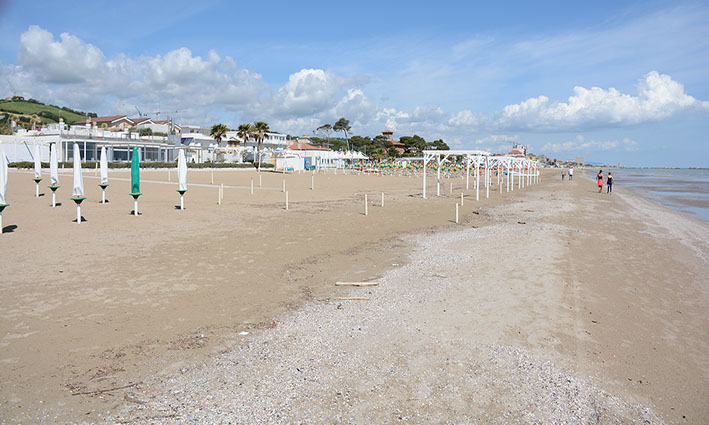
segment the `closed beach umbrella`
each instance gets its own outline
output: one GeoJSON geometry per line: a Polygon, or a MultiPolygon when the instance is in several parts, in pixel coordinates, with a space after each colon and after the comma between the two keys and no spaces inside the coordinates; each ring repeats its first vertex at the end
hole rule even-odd
{"type": "Polygon", "coordinates": [[[7,205],[6,201],[7,185],[7,179],[8,173],[7,160],[4,154],[0,158],[0,205],[7,205]]]}
{"type": "Polygon", "coordinates": [[[73,175],[73,183],[72,196],[75,198],[80,198],[84,196],[84,190],[82,173],[81,166],[81,154],[79,150],[79,145],[75,142],[73,154],[74,152],[73,175]]]}
{"type": "Polygon", "coordinates": [[[76,203],[77,209],[77,224],[80,224],[82,220],[80,206],[82,202],[86,199],[84,196],[84,190],[81,166],[81,154],[79,148],[79,146],[76,142],[73,147],[73,186],[71,199],[76,203]]]}
{"type": "Polygon", "coordinates": [[[50,150],[50,185],[54,186],[58,185],[59,180],[58,179],[58,164],[56,148],[56,144],[52,144],[50,150]]]}
{"type": "Polygon", "coordinates": [[[7,181],[8,173],[7,160],[4,154],[0,154],[0,233],[2,233],[2,213],[4,209],[8,206],[6,197],[7,191],[7,181]]]}
{"type": "Polygon", "coordinates": [[[34,180],[36,184],[36,197],[39,197],[39,184],[42,179],[41,176],[41,169],[40,150],[39,145],[35,144],[34,155],[34,180]]]}
{"type": "Polygon", "coordinates": [[[184,210],[184,194],[187,190],[187,165],[185,157],[184,150],[179,150],[178,159],[178,193],[180,193],[180,206],[181,210],[184,210]]]}
{"type": "Polygon", "coordinates": [[[50,146],[50,185],[49,187],[52,191],[52,207],[56,207],[56,190],[59,188],[58,183],[58,164],[56,148],[56,142],[50,146]]]}
{"type": "Polygon", "coordinates": [[[41,169],[40,150],[39,145],[35,145],[34,158],[34,171],[35,179],[41,179],[41,169]]]}
{"type": "Polygon", "coordinates": [[[105,146],[103,148],[102,146],[100,156],[100,183],[99,185],[102,189],[102,203],[106,204],[105,203],[105,190],[108,185],[108,166],[105,146]]]}
{"type": "Polygon", "coordinates": [[[108,184],[108,166],[105,147],[101,147],[100,166],[100,178],[101,184],[108,184]]]}
{"type": "Polygon", "coordinates": [[[180,149],[178,159],[178,189],[182,191],[187,191],[187,165],[185,156],[183,150],[180,149]]]}
{"type": "Polygon", "coordinates": [[[131,172],[131,195],[134,199],[134,215],[139,216],[138,207],[138,197],[141,195],[140,190],[140,183],[139,152],[137,147],[134,147],[132,155],[131,172]]]}
{"type": "Polygon", "coordinates": [[[140,178],[139,157],[138,148],[134,147],[132,152],[131,175],[131,194],[140,194],[140,178]]]}

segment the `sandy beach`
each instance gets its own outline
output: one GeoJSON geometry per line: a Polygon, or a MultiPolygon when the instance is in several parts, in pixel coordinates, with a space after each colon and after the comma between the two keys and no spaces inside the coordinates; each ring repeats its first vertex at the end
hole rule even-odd
{"type": "Polygon", "coordinates": [[[57,208],[51,209],[51,192],[42,185],[43,196],[35,199],[32,173],[12,170],[8,181],[10,206],[3,215],[2,253],[0,292],[0,422],[5,423],[443,423],[707,423],[709,419],[709,287],[709,226],[618,188],[613,195],[597,194],[592,182],[582,178],[563,182],[550,170],[538,185],[500,194],[496,185],[478,201],[460,178],[443,179],[442,197],[435,197],[435,179],[429,179],[429,199],[421,199],[421,177],[260,173],[241,170],[214,170],[190,170],[185,212],[179,211],[174,170],[143,171],[139,217],[132,216],[128,171],[113,170],[104,206],[93,170],[84,173],[88,199],[81,207],[86,221],[76,225],[69,170],[61,177],[57,208]],[[377,281],[373,287],[335,287],[337,281],[377,281]],[[465,195],[460,224],[453,223],[461,192],[465,195]],[[289,211],[284,210],[283,179],[289,194],[289,211]],[[225,185],[223,204],[217,205],[219,184],[225,185]],[[370,201],[368,216],[363,215],[365,193],[370,201]],[[368,300],[339,300],[335,297],[360,297],[368,300]]]}

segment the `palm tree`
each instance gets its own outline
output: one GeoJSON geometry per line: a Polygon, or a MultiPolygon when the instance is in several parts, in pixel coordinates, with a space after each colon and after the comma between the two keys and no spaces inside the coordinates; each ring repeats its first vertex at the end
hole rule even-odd
{"type": "Polygon", "coordinates": [[[216,124],[211,127],[210,136],[214,138],[217,142],[217,145],[219,145],[223,137],[225,136],[228,129],[224,124],[218,123],[220,124],[216,124]]]}
{"type": "Polygon", "coordinates": [[[330,135],[333,130],[333,126],[330,124],[324,124],[316,129],[316,131],[322,131],[326,133],[328,148],[330,144],[329,140],[330,136],[330,135]]]}
{"type": "Polygon", "coordinates": [[[270,131],[269,125],[267,123],[258,121],[260,122],[254,122],[252,128],[254,132],[253,134],[257,141],[258,168],[258,171],[260,171],[261,161],[261,148],[264,138],[265,140],[266,133],[270,131]]]}
{"type": "Polygon", "coordinates": [[[240,124],[237,130],[237,137],[241,138],[244,142],[245,146],[246,145],[248,141],[252,136],[252,130],[251,124],[247,123],[245,124],[240,124]]]}
{"type": "Polygon", "coordinates": [[[343,132],[345,136],[347,149],[349,151],[348,133],[351,129],[350,122],[343,117],[344,118],[340,118],[332,127],[332,130],[338,132],[343,132]]]}

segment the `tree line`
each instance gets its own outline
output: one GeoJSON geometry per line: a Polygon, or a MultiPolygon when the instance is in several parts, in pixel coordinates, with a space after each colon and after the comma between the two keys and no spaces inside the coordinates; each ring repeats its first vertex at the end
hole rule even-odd
{"type": "MultiPolygon", "coordinates": [[[[389,158],[420,156],[423,150],[429,149],[438,150],[449,150],[449,147],[441,138],[428,143],[423,137],[417,135],[401,137],[398,142],[402,144],[397,147],[392,140],[383,135],[378,135],[372,138],[367,136],[352,135],[350,121],[343,117],[332,124],[326,123],[315,129],[313,133],[323,137],[315,136],[310,138],[313,144],[323,146],[337,151],[358,150],[371,158],[383,160],[389,158]],[[331,137],[340,134],[344,136],[344,140],[340,137],[331,137]]],[[[267,133],[271,131],[267,122],[257,121],[253,123],[240,124],[236,130],[239,138],[243,140],[255,140],[257,144],[257,152],[254,160],[260,164],[262,145],[267,133]]],[[[210,135],[220,144],[229,129],[226,125],[219,123],[211,127],[210,135]]]]}

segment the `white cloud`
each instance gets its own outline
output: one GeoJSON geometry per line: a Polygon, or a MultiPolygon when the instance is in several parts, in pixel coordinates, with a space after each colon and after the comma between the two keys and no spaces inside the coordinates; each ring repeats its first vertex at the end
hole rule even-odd
{"type": "Polygon", "coordinates": [[[573,151],[617,151],[622,150],[629,151],[633,151],[637,150],[638,144],[636,141],[625,138],[621,141],[586,141],[583,135],[578,135],[575,140],[571,140],[559,143],[548,143],[544,145],[542,149],[547,152],[551,152],[555,153],[573,151]]]}
{"type": "Polygon", "coordinates": [[[554,131],[583,128],[587,129],[601,127],[625,126],[662,120],[680,111],[695,107],[709,111],[709,102],[702,102],[685,93],[684,86],[667,76],[652,70],[638,83],[638,92],[636,96],[622,93],[613,88],[606,90],[596,87],[589,89],[577,86],[573,90],[573,94],[566,102],[550,103],[546,95],[528,99],[518,104],[509,105],[496,115],[495,124],[496,128],[554,131]]]}
{"type": "Polygon", "coordinates": [[[331,72],[320,69],[303,69],[290,75],[287,83],[279,89],[275,99],[275,111],[279,116],[310,115],[319,113],[331,107],[337,100],[344,82],[342,78],[331,72]]]}
{"type": "Polygon", "coordinates": [[[59,41],[55,41],[52,34],[38,26],[32,25],[26,32],[21,35],[18,51],[18,62],[24,68],[33,71],[41,80],[52,83],[80,83],[91,79],[103,72],[106,65],[104,55],[97,47],[83,42],[78,38],[67,33],[62,33],[59,41]]]}

